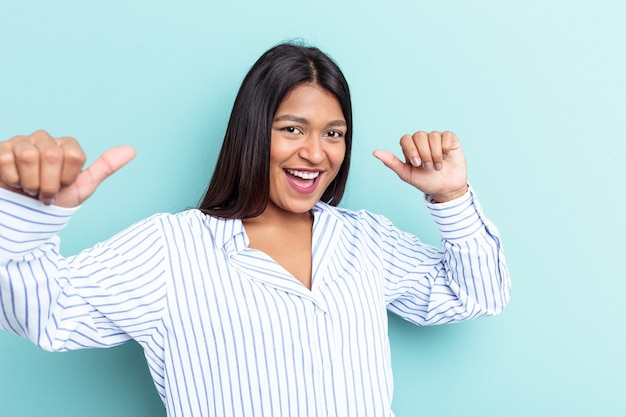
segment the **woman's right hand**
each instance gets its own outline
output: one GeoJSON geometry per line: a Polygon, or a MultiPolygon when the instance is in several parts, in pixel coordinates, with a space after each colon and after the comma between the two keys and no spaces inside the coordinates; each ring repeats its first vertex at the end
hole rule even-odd
{"type": "Polygon", "coordinates": [[[54,138],[44,131],[37,131],[28,136],[17,136],[0,143],[0,187],[37,199],[48,205],[53,204],[63,207],[74,207],[81,204],[92,195],[99,184],[135,157],[135,150],[128,146],[120,146],[108,150],[84,171],[83,166],[86,160],[86,155],[76,140],[70,137],[54,138]]]}

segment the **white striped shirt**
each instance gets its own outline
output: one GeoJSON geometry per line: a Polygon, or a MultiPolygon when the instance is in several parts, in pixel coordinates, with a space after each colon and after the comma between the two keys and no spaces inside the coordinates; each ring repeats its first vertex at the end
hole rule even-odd
{"type": "Polygon", "coordinates": [[[443,204],[427,204],[441,232],[444,251],[423,244],[416,237],[398,230],[387,219],[364,211],[355,212],[318,203],[313,209],[312,290],[306,288],[264,253],[247,247],[248,239],[241,221],[213,218],[193,209],[176,214],[157,214],[138,223],[99,245],[67,259],[58,255],[58,234],[75,210],[45,206],[31,199],[0,189],[0,327],[26,337],[44,349],[58,351],[90,347],[108,347],[134,338],[144,349],[149,369],[170,417],[241,416],[391,416],[392,378],[387,322],[387,309],[418,325],[450,323],[499,313],[508,302],[510,283],[498,234],[493,225],[485,218],[472,191],[457,200],[443,204]]]}

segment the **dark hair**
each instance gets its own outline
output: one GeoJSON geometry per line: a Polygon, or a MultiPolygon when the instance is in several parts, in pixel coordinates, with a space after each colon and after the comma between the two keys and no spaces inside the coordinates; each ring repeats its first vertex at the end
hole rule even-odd
{"type": "Polygon", "coordinates": [[[348,85],[339,67],[325,54],[316,48],[286,43],[277,46],[264,53],[253,66],[244,79],[235,100],[218,160],[206,193],[199,207],[204,213],[224,218],[249,218],[258,216],[263,212],[269,201],[269,169],[271,130],[274,116],[281,102],[293,88],[304,83],[312,83],[323,88],[336,97],[342,109],[347,125],[345,137],[346,149],[344,160],[337,175],[324,192],[321,201],[337,206],[344,193],[349,170],[352,135],[352,110],[348,85]]]}

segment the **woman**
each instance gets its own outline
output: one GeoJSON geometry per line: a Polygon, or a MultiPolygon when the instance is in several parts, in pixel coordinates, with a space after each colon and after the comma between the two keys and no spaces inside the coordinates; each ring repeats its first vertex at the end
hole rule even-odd
{"type": "Polygon", "coordinates": [[[510,283],[497,231],[485,218],[467,182],[465,160],[458,138],[450,132],[420,132],[400,138],[405,163],[386,151],[376,151],[374,155],[406,181],[426,194],[426,202],[442,234],[443,251],[424,245],[416,237],[401,231],[380,215],[337,208],[347,181],[352,137],[352,117],[348,85],[336,64],[316,48],[285,44],[268,50],[249,71],[238,93],[214,176],[199,208],[175,214],[157,214],[72,258],[61,258],[57,252],[58,234],[76,209],[104,179],[132,159],[135,151],[125,146],[108,151],[86,170],[81,169],[86,158],[73,138],[54,139],[42,131],[0,142],[0,326],[49,350],[112,346],[133,339],[143,346],[152,376],[170,416],[324,415],[347,416],[391,416],[392,382],[387,324],[387,309],[419,325],[447,323],[500,313],[508,301],[510,283]]]}

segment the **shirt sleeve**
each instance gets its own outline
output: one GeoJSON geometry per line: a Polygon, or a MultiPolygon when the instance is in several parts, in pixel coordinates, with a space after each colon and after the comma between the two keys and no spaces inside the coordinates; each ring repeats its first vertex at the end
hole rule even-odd
{"type": "Polygon", "coordinates": [[[385,287],[388,310],[418,325],[428,325],[452,323],[500,313],[509,301],[511,283],[498,230],[485,216],[471,186],[469,191],[462,197],[446,203],[436,204],[426,195],[426,202],[432,217],[440,230],[442,249],[438,249],[423,243],[415,236],[402,232],[389,225],[384,235],[382,246],[386,274],[385,287]]]}
{"type": "Polygon", "coordinates": [[[0,188],[0,328],[27,338],[45,350],[60,351],[91,347],[107,347],[117,345],[132,338],[139,341],[150,338],[160,322],[165,296],[163,242],[161,231],[151,219],[141,221],[108,240],[74,256],[65,258],[60,255],[58,232],[62,230],[76,210],[44,205],[37,201],[0,188]]]}

